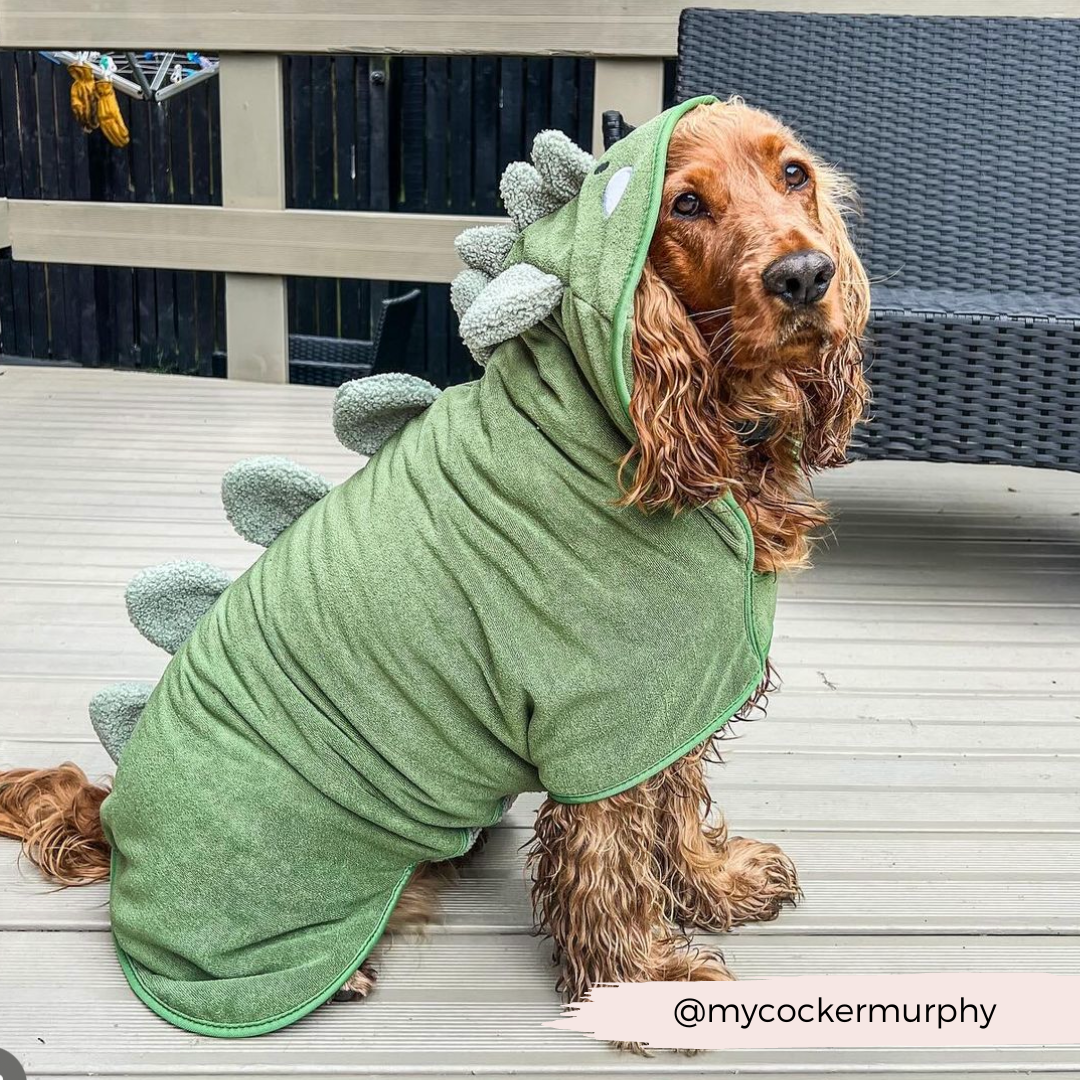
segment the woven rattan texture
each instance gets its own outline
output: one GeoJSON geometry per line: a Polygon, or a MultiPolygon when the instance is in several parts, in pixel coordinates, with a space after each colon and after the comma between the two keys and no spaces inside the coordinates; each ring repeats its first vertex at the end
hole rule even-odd
{"type": "Polygon", "coordinates": [[[683,13],[679,40],[678,96],[737,94],[781,117],[824,157],[856,179],[865,215],[854,223],[856,243],[875,280],[869,373],[875,396],[874,418],[855,446],[855,456],[1002,462],[1080,470],[1080,20],[821,15],[692,9],[683,13]]]}
{"type": "Polygon", "coordinates": [[[870,424],[860,430],[851,457],[980,462],[1080,469],[1080,322],[1056,320],[1011,320],[878,311],[873,318],[869,377],[874,393],[870,424]]]}

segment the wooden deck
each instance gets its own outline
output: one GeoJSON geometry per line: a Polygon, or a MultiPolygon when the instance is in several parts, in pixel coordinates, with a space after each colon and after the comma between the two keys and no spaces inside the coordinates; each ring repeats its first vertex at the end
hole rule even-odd
{"type": "MultiPolygon", "coordinates": [[[[774,924],[733,934],[723,943],[731,966],[744,978],[819,972],[1080,971],[1080,476],[1017,469],[885,462],[853,466],[819,484],[838,510],[836,540],[820,552],[817,567],[783,586],[774,656],[785,682],[764,723],[744,726],[714,787],[735,829],[779,840],[802,869],[806,903],[774,924]]],[[[832,1073],[919,1076],[1041,1071],[1080,1075],[1080,1044],[1058,1048],[774,1051],[635,1059],[583,1038],[538,1026],[558,1011],[545,946],[528,934],[527,896],[518,849],[526,837],[536,800],[521,800],[446,909],[446,920],[427,943],[394,946],[370,1002],[328,1007],[281,1033],[241,1042],[196,1038],[153,1017],[129,992],[111,952],[104,887],[52,893],[0,840],[0,1042],[38,1076],[244,1076],[284,1073],[336,1076],[750,1074],[832,1073]]],[[[161,560],[197,556],[240,571],[258,552],[231,533],[217,500],[224,468],[245,455],[283,452],[337,480],[358,464],[332,437],[329,391],[106,372],[0,367],[0,764],[49,765],[71,758],[96,774],[110,771],[86,718],[86,701],[95,689],[117,679],[157,677],[166,659],[127,624],[121,593],[134,571],[161,560]]]]}

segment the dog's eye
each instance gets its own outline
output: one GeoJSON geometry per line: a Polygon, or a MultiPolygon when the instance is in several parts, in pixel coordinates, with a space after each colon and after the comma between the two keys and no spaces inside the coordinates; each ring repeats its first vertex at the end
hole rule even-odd
{"type": "Polygon", "coordinates": [[[703,209],[701,201],[697,195],[692,193],[683,193],[676,198],[673,205],[673,211],[676,216],[687,217],[694,217],[700,214],[703,209]]]}
{"type": "Polygon", "coordinates": [[[797,190],[805,187],[809,180],[809,176],[807,170],[801,165],[797,163],[790,163],[785,166],[784,173],[786,184],[791,189],[797,190]]]}

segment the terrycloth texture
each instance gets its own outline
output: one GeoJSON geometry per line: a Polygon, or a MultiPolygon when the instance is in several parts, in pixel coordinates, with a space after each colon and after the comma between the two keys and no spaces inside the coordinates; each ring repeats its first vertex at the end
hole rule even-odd
{"type": "Polygon", "coordinates": [[[222,479],[221,498],[228,519],[239,535],[253,543],[266,547],[287,527],[330,490],[331,484],[321,476],[284,457],[266,456],[243,460],[228,470],[222,479]]]}
{"type": "Polygon", "coordinates": [[[673,112],[640,128],[609,153],[636,171],[610,219],[602,213],[605,173],[588,175],[579,199],[530,228],[510,259],[528,258],[566,285],[560,305],[545,322],[498,346],[482,380],[448,390],[388,441],[363,470],[315,504],[222,596],[169,666],[126,749],[102,818],[114,848],[112,916],[120,957],[134,989],[158,1014],[191,1031],[233,1036],[258,1034],[290,1023],[330,997],[373,947],[416,862],[452,858],[521,791],[545,789],[563,801],[590,801],[635,785],[709,736],[743,704],[762,676],[772,617],[774,579],[753,573],[749,524],[731,500],[675,516],[617,507],[617,462],[630,445],[626,398],[629,305],[654,224],[673,112]]]}
{"type": "Polygon", "coordinates": [[[129,739],[153,689],[153,684],[138,682],[126,682],[107,686],[94,695],[89,704],[89,713],[92,726],[100,741],[114,762],[119,762],[121,753],[129,739]]]}
{"type": "Polygon", "coordinates": [[[439,389],[421,378],[402,373],[384,373],[353,380],[342,385],[336,394],[333,412],[334,429],[340,443],[359,454],[372,455],[402,426],[429,406],[440,394],[439,389]]]}
{"type": "Polygon", "coordinates": [[[145,569],[134,576],[126,588],[125,599],[130,620],[143,636],[169,653],[175,653],[191,634],[196,624],[211,607],[233,579],[226,571],[204,562],[192,560],[182,560],[162,564],[145,569]]]}

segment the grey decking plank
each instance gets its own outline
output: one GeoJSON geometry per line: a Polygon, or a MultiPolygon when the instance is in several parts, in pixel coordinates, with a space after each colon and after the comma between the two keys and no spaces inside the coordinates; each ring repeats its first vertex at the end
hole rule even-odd
{"type": "MultiPolygon", "coordinates": [[[[781,830],[768,835],[795,859],[806,896],[802,904],[774,923],[746,928],[739,933],[887,934],[906,933],[1007,934],[1080,934],[1080,844],[1074,834],[1003,836],[993,834],[787,833],[781,830]]],[[[460,884],[446,893],[443,930],[528,933],[531,923],[522,847],[532,835],[526,828],[494,830],[488,846],[463,870],[460,884]]],[[[53,929],[100,931],[108,928],[107,889],[104,885],[58,891],[42,882],[31,865],[14,862],[15,844],[0,842],[0,930],[53,929]]]]}
{"type": "MultiPolygon", "coordinates": [[[[742,977],[854,970],[1080,970],[1080,673],[1080,476],[1028,470],[874,462],[824,476],[816,488],[837,505],[837,539],[819,549],[816,569],[783,583],[774,652],[785,681],[765,723],[743,727],[712,787],[735,827],[782,843],[801,866],[808,900],[776,923],[725,938],[729,960],[742,977]]],[[[0,842],[0,1038],[39,1074],[82,1075],[92,1071],[132,1076],[203,1070],[222,1077],[268,1071],[367,1076],[454,1073],[752,1073],[763,1078],[800,1072],[963,1077],[1033,1070],[1080,1075],[1080,1048],[979,1051],[778,1051],[639,1061],[536,1026],[555,1007],[543,947],[524,935],[529,916],[520,852],[537,799],[525,797],[446,903],[446,921],[427,946],[395,946],[375,1000],[355,1008],[339,1006],[276,1036],[240,1043],[209,1043],[169,1028],[145,1012],[123,986],[107,945],[104,887],[46,895],[29,870],[20,877],[11,842],[0,842]]],[[[222,469],[249,454],[285,453],[336,481],[362,463],[335,443],[330,426],[332,391],[96,371],[15,368],[0,379],[0,719],[0,763],[50,765],[71,757],[99,775],[112,765],[90,739],[85,700],[113,679],[154,678],[167,660],[126,625],[123,584],[141,566],[175,557],[207,558],[238,573],[259,553],[230,533],[217,496],[222,469]]]]}
{"type": "MultiPolygon", "coordinates": [[[[1074,755],[972,755],[961,757],[948,753],[758,753],[747,747],[730,755],[730,762],[712,774],[710,785],[721,807],[740,827],[759,831],[796,826],[844,828],[858,823],[869,829],[960,825],[979,830],[987,827],[1080,830],[1080,789],[1075,781],[1080,765],[1074,755]]],[[[61,760],[73,760],[95,776],[111,773],[112,767],[104,751],[93,742],[0,740],[0,762],[32,767],[49,767],[61,760]]],[[[508,816],[508,824],[528,827],[540,797],[528,792],[518,800],[508,816]]]]}
{"type": "MultiPolygon", "coordinates": [[[[590,1040],[538,1026],[558,1012],[545,945],[523,936],[463,937],[447,934],[418,945],[396,944],[381,964],[381,981],[373,998],[360,1005],[330,1005],[290,1028],[255,1041],[210,1040],[179,1031],[152,1016],[126,989],[105,934],[12,934],[0,980],[21,987],[19,995],[0,994],[0,1023],[7,1045],[35,1074],[127,1073],[153,1075],[182,1068],[202,1071],[347,1072],[358,1076],[390,1068],[404,1075],[434,1066],[447,1073],[530,1071],[543,1067],[575,1073],[604,1070],[651,1071],[656,1064],[627,1057],[590,1040]]],[[[745,978],[820,973],[1011,970],[1075,971],[1080,964],[1080,943],[1066,938],[814,938],[749,936],[724,940],[728,963],[745,978]]],[[[949,1071],[997,1072],[1004,1065],[1027,1070],[1080,1068],[1080,1046],[1016,1048],[1005,1051],[825,1051],[714,1053],[690,1059],[664,1055],[664,1070],[701,1074],[750,1067],[808,1072],[832,1068],[922,1068],[949,1071]]]]}

